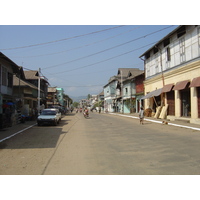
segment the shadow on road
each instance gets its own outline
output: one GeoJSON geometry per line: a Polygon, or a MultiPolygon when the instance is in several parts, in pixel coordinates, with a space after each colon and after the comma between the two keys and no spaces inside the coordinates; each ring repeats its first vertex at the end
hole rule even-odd
{"type": "Polygon", "coordinates": [[[0,149],[25,149],[44,148],[55,148],[59,139],[61,135],[66,133],[67,132],[63,132],[63,126],[68,124],[68,120],[63,119],[57,126],[48,125],[40,126],[34,126],[31,128],[21,133],[20,133],[9,139],[4,141],[5,142],[0,143],[0,149]]]}

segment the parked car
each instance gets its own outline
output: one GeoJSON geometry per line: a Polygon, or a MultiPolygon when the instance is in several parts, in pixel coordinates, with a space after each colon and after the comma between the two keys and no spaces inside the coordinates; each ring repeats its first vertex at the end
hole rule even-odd
{"type": "Polygon", "coordinates": [[[39,116],[38,115],[37,122],[38,126],[45,124],[52,124],[56,126],[58,123],[59,125],[59,123],[61,119],[61,114],[59,110],[57,109],[44,109],[39,116]]]}

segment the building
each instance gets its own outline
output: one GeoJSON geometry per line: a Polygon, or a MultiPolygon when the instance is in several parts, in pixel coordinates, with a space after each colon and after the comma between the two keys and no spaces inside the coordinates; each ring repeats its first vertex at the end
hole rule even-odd
{"type": "Polygon", "coordinates": [[[57,91],[56,87],[48,87],[47,103],[47,107],[52,107],[54,105],[58,105],[59,104],[57,98],[57,91]]]}
{"type": "Polygon", "coordinates": [[[15,74],[13,77],[13,96],[15,99],[15,108],[19,111],[24,115],[31,118],[34,114],[34,117],[37,109],[38,98],[38,88],[34,85],[28,82],[22,78],[22,79],[17,77],[15,74]]]}
{"type": "Polygon", "coordinates": [[[144,72],[143,71],[137,68],[119,68],[116,76],[111,77],[108,82],[109,83],[104,86],[104,109],[108,111],[109,112],[117,112],[128,113],[133,112],[133,107],[135,107],[135,103],[136,93],[135,77],[140,74],[144,72]]]}
{"type": "MultiPolygon", "coordinates": [[[[122,93],[123,109],[124,113],[131,113],[138,112],[138,105],[137,103],[138,99],[140,98],[140,94],[135,95],[137,93],[140,88],[140,87],[136,85],[136,78],[139,75],[144,74],[144,71],[142,70],[136,69],[138,68],[134,68],[129,70],[127,77],[123,82],[122,87],[122,93]],[[137,88],[137,92],[136,91],[137,88]],[[139,96],[139,98],[137,97],[139,96]]],[[[137,83],[140,84],[139,80],[141,79],[137,78],[138,82],[137,83]]],[[[141,92],[143,91],[139,91],[139,93],[141,92]]],[[[142,84],[143,86],[143,83],[142,84]]]]}
{"type": "Polygon", "coordinates": [[[143,104],[143,100],[140,99],[144,96],[144,85],[145,75],[143,71],[142,73],[134,77],[135,81],[136,92],[135,96],[136,100],[135,109],[137,110],[134,110],[138,113],[140,109],[140,108],[144,106],[143,104]]]}
{"type": "Polygon", "coordinates": [[[24,71],[26,81],[29,82],[37,87],[41,88],[40,89],[40,105],[44,105],[44,107],[47,107],[47,102],[48,86],[49,84],[47,78],[43,76],[41,76],[39,71],[33,70],[29,70],[31,71],[24,71]]]}
{"type": "Polygon", "coordinates": [[[109,112],[119,112],[121,107],[121,102],[118,106],[116,99],[118,97],[120,97],[120,90],[121,86],[117,87],[118,86],[119,78],[118,76],[114,76],[110,78],[108,82],[104,87],[104,109],[109,112]]]}
{"type": "Polygon", "coordinates": [[[60,106],[64,106],[64,89],[62,88],[56,88],[57,92],[57,99],[60,106]]]}
{"type": "Polygon", "coordinates": [[[6,126],[9,125],[9,126],[13,124],[9,123],[11,122],[11,115],[14,114],[14,108],[15,100],[13,96],[13,75],[19,75],[20,71],[19,68],[20,67],[2,53],[0,51],[0,126],[1,128],[6,126]]]}
{"type": "Polygon", "coordinates": [[[166,117],[171,120],[181,119],[189,121],[192,123],[200,123],[200,25],[181,25],[171,32],[140,56],[140,58],[144,58],[145,80],[144,84],[145,90],[145,95],[143,98],[145,102],[145,108],[151,108],[155,113],[157,108],[161,105],[161,109],[166,109],[166,117]]]}

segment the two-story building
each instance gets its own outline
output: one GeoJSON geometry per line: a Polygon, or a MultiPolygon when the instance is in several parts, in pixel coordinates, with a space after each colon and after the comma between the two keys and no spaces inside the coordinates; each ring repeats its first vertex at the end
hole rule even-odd
{"type": "Polygon", "coordinates": [[[11,125],[9,121],[10,121],[12,113],[14,112],[13,109],[14,101],[15,99],[13,97],[13,74],[19,75],[19,66],[16,64],[10,59],[7,56],[0,52],[0,127],[4,127],[5,124],[7,124],[11,125]]]}
{"type": "Polygon", "coordinates": [[[13,77],[13,96],[15,99],[15,108],[18,112],[19,111],[28,118],[33,119],[34,119],[37,114],[37,110],[38,98],[37,100],[38,94],[38,88],[34,85],[28,82],[24,79],[15,75],[13,77]]]}
{"type": "Polygon", "coordinates": [[[109,112],[118,112],[120,108],[116,101],[116,99],[119,95],[120,97],[120,89],[117,88],[118,80],[118,76],[114,76],[109,79],[108,84],[107,83],[104,87],[104,109],[108,111],[109,112]]]}
{"type": "Polygon", "coordinates": [[[109,112],[116,112],[129,113],[135,111],[134,109],[136,106],[136,92],[135,77],[143,73],[143,71],[137,68],[119,68],[116,76],[111,77],[108,82],[109,83],[104,86],[104,109],[108,111],[109,112]]]}
{"type": "Polygon", "coordinates": [[[127,77],[123,82],[122,87],[122,94],[123,108],[123,112],[125,113],[129,113],[138,112],[138,106],[137,102],[138,98],[138,95],[136,95],[136,87],[137,87],[138,90],[138,86],[136,86],[136,82],[136,77],[142,74],[144,74],[143,70],[139,70],[138,68],[134,68],[129,70],[127,77]]]}
{"type": "Polygon", "coordinates": [[[193,123],[200,123],[200,25],[181,25],[171,32],[140,56],[140,57],[144,59],[145,76],[145,80],[144,84],[145,88],[145,95],[143,98],[145,101],[145,108],[152,108],[156,112],[156,107],[161,106],[165,106],[167,118],[172,120],[179,119],[185,119],[193,123]]]}
{"type": "Polygon", "coordinates": [[[35,70],[30,70],[28,71],[24,71],[26,81],[27,81],[36,86],[36,87],[40,86],[40,105],[44,105],[44,107],[47,107],[47,102],[48,86],[49,84],[47,78],[43,76],[41,76],[39,71],[35,70]]]}

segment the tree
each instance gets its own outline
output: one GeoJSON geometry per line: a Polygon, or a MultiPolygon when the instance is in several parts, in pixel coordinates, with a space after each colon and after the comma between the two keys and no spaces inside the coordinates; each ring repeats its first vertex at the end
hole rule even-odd
{"type": "Polygon", "coordinates": [[[91,97],[90,93],[89,95],[88,93],[87,99],[90,99],[91,97]]]}
{"type": "Polygon", "coordinates": [[[78,102],[73,102],[73,107],[76,108],[80,105],[79,104],[78,102]]]}

